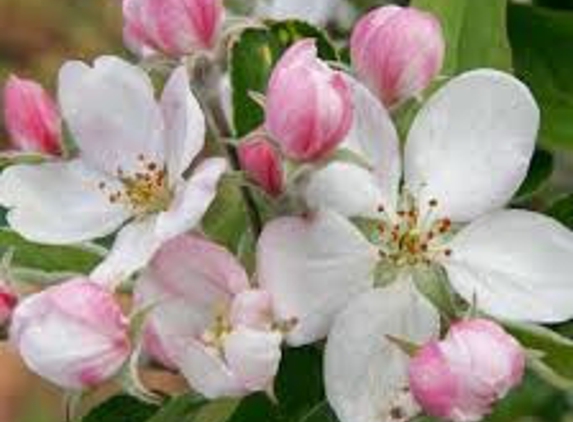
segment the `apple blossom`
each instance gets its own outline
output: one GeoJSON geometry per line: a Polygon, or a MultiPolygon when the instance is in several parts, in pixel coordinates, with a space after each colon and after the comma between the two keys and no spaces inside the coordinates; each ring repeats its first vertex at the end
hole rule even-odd
{"type": "Polygon", "coordinates": [[[354,28],[351,40],[351,53],[353,65],[359,76],[387,107],[391,107],[417,95],[426,89],[441,69],[445,53],[445,43],[439,21],[431,14],[412,8],[405,8],[397,6],[385,6],[373,10],[360,19],[354,28]]]}
{"type": "Polygon", "coordinates": [[[353,17],[353,12],[349,4],[344,0],[322,0],[318,1],[298,0],[258,0],[255,10],[255,14],[259,16],[280,20],[291,19],[299,19],[304,20],[316,25],[324,25],[334,20],[349,21],[348,16],[353,17]]]}
{"type": "MultiPolygon", "coordinates": [[[[551,218],[525,210],[502,210],[523,182],[533,153],[539,124],[539,110],[529,90],[515,78],[499,71],[480,69],[455,77],[427,101],[414,121],[405,146],[403,180],[398,137],[390,118],[378,100],[362,85],[355,83],[355,123],[344,146],[364,155],[367,167],[338,161],[327,165],[311,176],[305,189],[307,204],[317,211],[309,217],[277,218],[264,229],[259,244],[259,275],[262,287],[269,291],[277,304],[277,318],[298,318],[297,330],[306,334],[299,342],[313,341],[330,332],[326,350],[325,377],[329,401],[343,422],[358,420],[365,422],[379,420],[379,415],[393,413],[405,421],[416,411],[399,391],[408,385],[404,361],[388,357],[388,350],[380,345],[387,333],[409,340],[412,327],[424,328],[420,320],[431,321],[428,311],[403,302],[405,331],[394,330],[391,320],[382,310],[396,306],[400,295],[388,291],[412,284],[414,276],[432,266],[443,267],[453,288],[468,302],[475,300],[482,312],[514,321],[559,322],[573,318],[573,288],[568,277],[573,271],[573,233],[551,218]],[[345,217],[363,217],[377,228],[363,237],[345,217]],[[327,302],[331,307],[309,305],[327,302]],[[368,372],[368,382],[360,382],[368,372]],[[381,282],[392,284],[381,289],[381,282]]],[[[437,332],[427,329],[426,334],[429,339],[437,332]]]]}
{"type": "Polygon", "coordinates": [[[409,377],[412,394],[428,414],[457,422],[477,422],[490,412],[493,404],[506,395],[509,390],[521,382],[525,365],[525,353],[516,340],[504,331],[499,325],[485,319],[474,319],[453,324],[444,340],[429,342],[418,351],[409,365],[409,377]]]}
{"type": "Polygon", "coordinates": [[[127,46],[137,54],[146,55],[156,51],[175,57],[187,55],[200,50],[210,50],[215,46],[224,15],[224,9],[221,0],[123,0],[124,32],[124,39],[127,46]]]}
{"type": "Polygon", "coordinates": [[[54,155],[60,154],[62,147],[61,121],[58,109],[54,101],[39,83],[31,80],[23,79],[13,75],[8,79],[4,89],[4,119],[12,144],[16,149],[27,152],[36,152],[54,155]]]}
{"type": "Polygon", "coordinates": [[[278,196],[283,192],[285,183],[281,157],[273,146],[263,137],[252,137],[239,144],[237,150],[241,167],[247,174],[248,176],[271,196],[278,196]]]}
{"type": "Polygon", "coordinates": [[[0,203],[9,209],[7,220],[11,227],[30,241],[49,244],[67,244],[107,236],[121,227],[111,252],[95,271],[93,277],[98,281],[114,283],[143,267],[163,242],[196,226],[214,198],[218,182],[227,167],[223,158],[209,158],[197,165],[188,181],[182,176],[204,146],[205,124],[203,114],[190,89],[185,68],[181,67],[174,71],[166,85],[159,104],[155,101],[150,79],[141,69],[114,57],[100,57],[92,67],[76,61],[66,63],[60,71],[59,99],[66,122],[78,145],[79,156],[69,161],[57,161],[36,165],[14,165],[0,175],[0,203]]]}
{"type": "Polygon", "coordinates": [[[93,387],[115,375],[125,363],[131,352],[131,347],[128,335],[128,323],[112,294],[102,286],[84,278],[77,278],[52,287],[24,299],[15,311],[10,331],[10,340],[17,348],[28,367],[39,375],[64,388],[79,390],[93,387]]]}
{"type": "Polygon", "coordinates": [[[294,160],[303,161],[313,161],[320,160],[333,151],[344,138],[350,129],[352,121],[352,93],[342,73],[332,70],[318,58],[315,40],[306,39],[296,43],[285,52],[272,72],[267,91],[265,127],[273,139],[278,143],[285,155],[294,160]]]}
{"type": "Polygon", "coordinates": [[[246,273],[234,256],[218,245],[197,236],[184,235],[171,240],[162,247],[136,285],[136,302],[138,307],[154,306],[146,322],[156,335],[162,352],[185,376],[192,388],[209,398],[242,396],[257,391],[264,391],[270,388],[278,367],[281,355],[282,332],[274,324],[270,295],[264,291],[250,288],[246,273]]]}
{"type": "Polygon", "coordinates": [[[9,321],[16,306],[18,302],[18,296],[14,290],[8,284],[4,282],[0,282],[0,326],[5,326],[9,321]]]}

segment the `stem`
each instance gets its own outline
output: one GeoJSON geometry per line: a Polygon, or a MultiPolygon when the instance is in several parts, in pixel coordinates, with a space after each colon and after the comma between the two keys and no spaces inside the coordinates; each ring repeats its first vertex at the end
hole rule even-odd
{"type": "MultiPolygon", "coordinates": [[[[222,106],[219,93],[220,79],[221,72],[215,64],[211,62],[205,61],[202,63],[198,63],[195,68],[193,80],[198,82],[196,87],[199,94],[200,100],[207,115],[207,122],[210,131],[224,151],[231,166],[236,172],[241,170],[237,152],[235,147],[225,142],[221,142],[221,139],[233,137],[233,132],[222,106]]],[[[248,187],[243,186],[239,188],[244,202],[250,227],[255,240],[259,236],[262,230],[262,220],[252,192],[248,187]]]]}

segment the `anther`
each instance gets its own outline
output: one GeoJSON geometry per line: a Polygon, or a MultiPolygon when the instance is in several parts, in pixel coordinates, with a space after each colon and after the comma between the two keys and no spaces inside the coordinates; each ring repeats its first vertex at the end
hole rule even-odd
{"type": "Polygon", "coordinates": [[[439,202],[435,199],[431,199],[428,203],[430,207],[434,208],[437,207],[438,203],[439,202]]]}

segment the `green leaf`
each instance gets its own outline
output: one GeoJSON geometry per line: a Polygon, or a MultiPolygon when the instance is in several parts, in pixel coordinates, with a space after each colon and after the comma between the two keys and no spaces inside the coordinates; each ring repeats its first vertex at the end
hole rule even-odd
{"type": "Polygon", "coordinates": [[[573,10],[573,1],[569,0],[534,0],[534,4],[541,6],[546,7],[557,9],[569,10],[573,10]]]}
{"type": "Polygon", "coordinates": [[[246,29],[232,46],[229,65],[233,92],[233,115],[234,125],[237,137],[243,137],[263,123],[264,114],[260,106],[251,96],[251,92],[265,93],[267,85],[272,69],[284,51],[295,42],[304,38],[316,38],[319,54],[324,60],[338,61],[338,54],[328,38],[323,31],[305,22],[292,20],[278,22],[268,22],[265,28],[252,28],[246,29]]]}
{"type": "Polygon", "coordinates": [[[534,352],[534,356],[529,359],[529,367],[546,381],[556,387],[564,389],[569,389],[573,388],[573,340],[563,336],[547,328],[530,324],[503,321],[503,324],[510,333],[526,348],[534,352]]]}
{"type": "Polygon", "coordinates": [[[0,228],[0,253],[4,253],[11,250],[13,251],[12,266],[16,268],[23,268],[27,270],[34,270],[46,273],[88,273],[102,260],[103,254],[102,248],[94,245],[61,246],[41,245],[27,241],[15,232],[8,228],[0,228]]]}
{"type": "Polygon", "coordinates": [[[481,67],[489,67],[504,70],[511,70],[511,51],[507,37],[506,24],[507,0],[413,0],[410,5],[431,12],[436,15],[442,24],[446,41],[447,51],[443,72],[449,77],[469,69],[481,67]]]}
{"type": "Polygon", "coordinates": [[[199,409],[206,404],[206,400],[202,397],[186,394],[170,399],[168,403],[162,407],[157,413],[147,420],[145,422],[191,422],[199,409]]]}
{"type": "Polygon", "coordinates": [[[158,407],[147,403],[142,402],[128,395],[119,395],[113,397],[95,408],[81,420],[84,422],[143,422],[148,420],[153,414],[157,412],[158,407]]]}
{"type": "Polygon", "coordinates": [[[541,142],[548,147],[573,147],[573,79],[573,56],[571,52],[571,41],[573,37],[573,12],[561,11],[559,12],[536,7],[512,5],[509,10],[509,33],[514,55],[514,63],[516,75],[529,85],[541,107],[542,114],[541,123],[541,142]]]}
{"type": "Polygon", "coordinates": [[[535,153],[531,162],[529,170],[526,178],[520,187],[516,195],[516,198],[520,199],[531,196],[541,189],[546,184],[553,173],[554,169],[554,159],[552,154],[544,150],[538,149],[535,153]]]}
{"type": "Polygon", "coordinates": [[[569,228],[573,230],[573,193],[561,198],[555,202],[546,210],[546,214],[554,218],[569,228]]]}
{"type": "Polygon", "coordinates": [[[247,225],[247,216],[244,201],[239,187],[233,181],[223,180],[220,184],[216,197],[203,219],[203,229],[208,236],[213,240],[223,245],[233,252],[237,252],[244,232],[247,225]]]}
{"type": "Polygon", "coordinates": [[[193,422],[225,422],[229,419],[236,409],[239,403],[238,399],[221,399],[219,400],[213,401],[207,404],[200,409],[193,420],[193,422]]]}

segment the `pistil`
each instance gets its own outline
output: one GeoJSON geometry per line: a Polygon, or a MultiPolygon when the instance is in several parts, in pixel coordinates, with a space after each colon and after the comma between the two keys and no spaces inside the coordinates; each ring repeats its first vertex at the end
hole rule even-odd
{"type": "Polygon", "coordinates": [[[451,255],[451,250],[445,247],[452,231],[452,221],[447,218],[436,218],[436,210],[439,202],[435,199],[428,201],[426,212],[422,216],[417,202],[411,194],[404,192],[400,208],[393,217],[385,211],[384,207],[380,206],[378,210],[381,214],[378,230],[380,254],[382,258],[386,259],[397,266],[415,265],[421,263],[429,263],[437,259],[442,255],[447,256],[451,255]]]}

